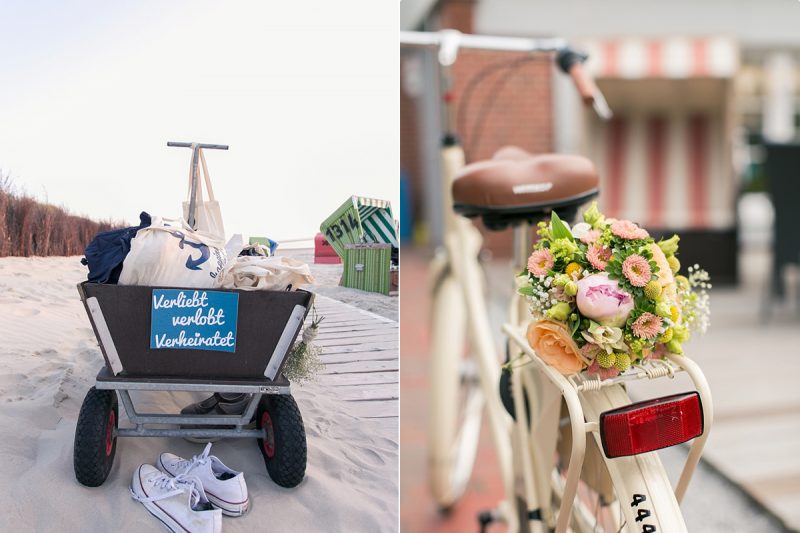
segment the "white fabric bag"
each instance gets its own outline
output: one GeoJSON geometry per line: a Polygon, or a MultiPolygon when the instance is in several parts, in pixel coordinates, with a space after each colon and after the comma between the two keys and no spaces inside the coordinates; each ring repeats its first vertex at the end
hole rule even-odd
{"type": "Polygon", "coordinates": [[[123,267],[118,284],[123,285],[142,285],[168,287],[214,288],[219,286],[222,274],[227,264],[227,257],[224,240],[215,239],[202,232],[193,231],[184,220],[153,217],[151,226],[139,230],[131,242],[131,248],[123,263],[123,267]]]}
{"type": "Polygon", "coordinates": [[[220,288],[248,290],[286,290],[290,285],[296,289],[298,285],[314,283],[314,279],[308,265],[300,261],[285,257],[241,256],[231,260],[222,277],[220,288]]]}
{"type": "MultiPolygon", "coordinates": [[[[194,163],[202,166],[202,173],[197,167],[197,184],[195,192],[195,222],[194,229],[218,239],[225,240],[225,233],[220,206],[215,198],[203,150],[198,149],[198,161],[194,163]],[[205,183],[208,199],[203,200],[203,183],[205,183]]],[[[190,164],[189,182],[187,196],[187,200],[183,202],[183,220],[189,221],[191,199],[193,170],[190,164]]]]}

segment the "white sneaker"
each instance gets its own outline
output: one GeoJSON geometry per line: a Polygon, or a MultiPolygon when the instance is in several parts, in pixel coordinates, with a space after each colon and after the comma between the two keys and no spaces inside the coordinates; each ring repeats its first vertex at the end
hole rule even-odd
{"type": "Polygon", "coordinates": [[[205,496],[201,481],[193,476],[182,476],[172,477],[161,472],[150,464],[142,464],[134,472],[130,490],[132,497],[143,504],[147,510],[157,518],[173,533],[221,533],[222,515],[220,509],[215,509],[205,496]]]}
{"type": "Polygon", "coordinates": [[[172,476],[189,475],[197,478],[201,481],[207,497],[210,502],[228,516],[241,516],[248,510],[249,506],[248,492],[243,473],[231,469],[224,464],[215,456],[208,455],[212,444],[208,443],[200,456],[194,456],[191,461],[169,453],[162,453],[158,459],[157,466],[163,472],[172,476]]]}

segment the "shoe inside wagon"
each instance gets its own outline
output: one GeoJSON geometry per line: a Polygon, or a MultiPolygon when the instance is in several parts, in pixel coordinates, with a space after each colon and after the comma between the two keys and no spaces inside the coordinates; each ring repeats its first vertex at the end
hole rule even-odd
{"type": "Polygon", "coordinates": [[[215,393],[210,397],[199,402],[188,405],[181,410],[181,414],[209,414],[213,412],[216,414],[237,414],[241,415],[245,410],[248,402],[250,399],[250,394],[226,394],[215,393]]]}

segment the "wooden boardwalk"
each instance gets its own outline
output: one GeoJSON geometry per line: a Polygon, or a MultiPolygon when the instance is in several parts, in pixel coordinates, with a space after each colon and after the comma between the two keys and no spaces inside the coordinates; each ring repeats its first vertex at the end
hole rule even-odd
{"type": "Polygon", "coordinates": [[[370,421],[383,428],[397,434],[399,422],[399,332],[398,322],[317,294],[315,298],[315,305],[320,316],[324,317],[317,340],[323,351],[322,360],[326,365],[317,378],[318,385],[332,390],[332,395],[350,405],[349,414],[370,421]]]}

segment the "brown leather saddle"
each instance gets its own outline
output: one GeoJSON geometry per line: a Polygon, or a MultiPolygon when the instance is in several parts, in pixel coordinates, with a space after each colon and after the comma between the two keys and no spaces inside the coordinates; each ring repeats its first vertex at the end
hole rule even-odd
{"type": "Polygon", "coordinates": [[[564,220],[573,219],[579,206],[596,196],[599,191],[597,174],[591,161],[579,155],[553,154],[534,155],[518,147],[506,146],[497,151],[492,159],[469,164],[458,173],[452,185],[452,192],[455,212],[468,217],[480,216],[488,229],[499,230],[524,222],[534,223],[546,217],[554,210],[564,220]]]}

